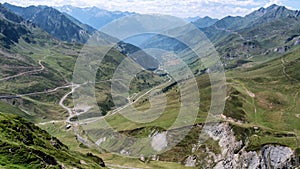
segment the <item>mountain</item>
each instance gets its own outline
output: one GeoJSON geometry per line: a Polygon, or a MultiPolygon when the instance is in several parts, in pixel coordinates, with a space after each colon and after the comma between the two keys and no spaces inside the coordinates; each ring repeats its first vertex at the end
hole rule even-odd
{"type": "Polygon", "coordinates": [[[229,60],[246,59],[266,54],[273,56],[279,51],[284,53],[295,44],[300,33],[298,28],[300,25],[299,19],[300,19],[299,11],[290,10],[282,6],[273,5],[267,8],[261,8],[243,17],[227,17],[220,20],[210,27],[201,29],[214,44],[221,55],[227,62],[233,62],[229,60]]]}
{"type": "MultiPolygon", "coordinates": [[[[115,43],[119,41],[119,40],[113,37],[99,31],[97,31],[93,28],[87,25],[82,23],[68,14],[64,14],[51,7],[41,6],[19,7],[5,3],[4,6],[14,12],[18,15],[22,17],[26,20],[33,23],[59,40],[69,42],[86,43],[90,37],[96,34],[102,41],[102,45],[115,43]]],[[[158,66],[158,62],[153,58],[149,55],[144,54],[140,56],[134,56],[134,60],[141,65],[146,69],[156,69],[158,66]]],[[[133,47],[132,44],[122,43],[122,52],[130,55],[133,47]]],[[[135,52],[139,49],[136,47],[135,52]]]]}
{"type": "Polygon", "coordinates": [[[240,16],[235,17],[229,16],[222,19],[215,23],[214,26],[223,29],[237,30],[255,26],[272,21],[276,19],[292,17],[298,17],[300,16],[300,12],[298,11],[290,10],[283,6],[279,6],[274,4],[266,8],[261,8],[249,14],[244,17],[238,17],[240,16]]]}
{"type": "Polygon", "coordinates": [[[67,167],[74,168],[72,167],[89,168],[99,168],[106,167],[102,159],[90,153],[84,154],[77,152],[72,151],[58,139],[50,135],[45,131],[34,125],[33,123],[29,122],[18,116],[10,114],[5,114],[0,111],[0,138],[1,136],[0,145],[1,145],[0,156],[1,161],[0,163],[0,167],[9,168],[63,168],[67,167]]]}
{"type": "MultiPolygon", "coordinates": [[[[75,43],[68,43],[60,41],[54,38],[46,32],[41,29],[30,22],[23,19],[19,16],[13,13],[2,6],[0,6],[1,37],[0,42],[1,47],[0,52],[0,84],[1,82],[0,92],[1,98],[10,104],[21,106],[23,110],[29,109],[34,115],[29,117],[32,121],[50,118],[54,120],[61,117],[53,115],[60,112],[63,117],[66,112],[53,102],[45,105],[41,108],[36,108],[40,105],[29,101],[23,102],[20,96],[15,95],[22,94],[40,92],[53,89],[57,87],[66,86],[71,82],[75,63],[84,45],[75,43]],[[9,89],[6,85],[10,85],[9,89]]],[[[112,47],[105,56],[97,74],[97,80],[107,80],[112,78],[114,70],[126,57],[130,57],[146,69],[156,69],[158,66],[158,62],[150,56],[143,52],[138,55],[133,54],[141,49],[129,44],[120,42],[119,46],[112,47]]],[[[150,78],[145,78],[146,85],[136,81],[134,89],[138,88],[144,88],[158,83],[150,78]]],[[[100,106],[106,102],[109,101],[109,92],[105,92],[101,96],[104,100],[99,101],[100,106]]],[[[145,70],[139,77],[144,77],[152,76],[156,78],[159,75],[153,75],[153,73],[145,70]]],[[[60,95],[50,95],[46,96],[47,91],[43,97],[47,103],[47,99],[59,99],[60,95]]],[[[105,104],[105,110],[109,110],[114,106],[105,104]]]]}
{"type": "Polygon", "coordinates": [[[217,19],[213,19],[207,16],[203,18],[199,18],[191,23],[193,23],[193,24],[200,28],[203,28],[208,27],[214,24],[219,20],[217,19]]]}
{"type": "Polygon", "coordinates": [[[118,46],[117,49],[123,54],[129,57],[145,69],[148,70],[155,70],[158,68],[159,64],[158,60],[152,56],[148,54],[142,50],[138,47],[129,43],[119,42],[117,46],[118,46]]]}
{"type": "MultiPolygon", "coordinates": [[[[175,40],[185,37],[201,49],[203,39],[188,28],[191,24],[168,30],[169,35],[175,34],[180,36],[172,38],[149,35],[149,47],[165,48],[176,52],[177,56],[186,61],[194,76],[175,81],[171,79],[174,75],[162,70],[154,71],[142,70],[133,76],[127,76],[136,65],[125,64],[125,70],[120,70],[121,75],[130,80],[129,96],[118,93],[118,97],[124,98],[125,106],[117,109],[111,93],[112,79],[123,60],[128,57],[151,70],[156,62],[148,59],[148,55],[135,46],[121,42],[109,51],[100,64],[93,57],[81,66],[88,74],[90,69],[96,69],[95,79],[76,83],[73,78],[74,66],[84,48],[87,54],[97,54],[98,47],[58,40],[35,24],[0,5],[0,146],[0,168],[99,168],[105,164],[112,168],[191,168],[187,166],[202,168],[299,168],[300,155],[299,138],[300,122],[299,72],[300,66],[300,20],[297,12],[277,6],[262,8],[244,17],[227,17],[209,27],[199,28],[207,36],[218,51],[227,70],[225,71],[226,79],[214,80],[213,77],[186,45],[175,40]],[[156,147],[170,145],[180,136],[173,131],[182,131],[186,128],[191,129],[183,139],[166,151],[147,158],[147,153],[156,147]],[[198,93],[192,85],[198,85],[201,101],[193,124],[185,124],[196,101],[189,97],[190,93],[198,93]],[[224,104],[224,112],[217,117],[218,123],[207,122],[207,114],[215,110],[216,99],[221,99],[220,107],[224,104]],[[136,121],[123,116],[133,112],[131,107],[142,112],[133,115],[148,122],[136,121]],[[83,86],[94,89],[82,98],[82,102],[74,104],[74,100],[81,98],[80,92],[86,92],[83,86]],[[223,94],[212,95],[212,87],[225,90],[223,94]],[[135,158],[127,158],[126,155],[132,155],[142,151],[146,152],[135,158]],[[139,138],[151,138],[149,141],[134,141],[139,138]],[[183,120],[179,127],[174,126],[177,120],[183,120]],[[209,137],[205,140],[199,136],[203,134],[209,137]],[[99,146],[103,147],[108,149],[102,150],[99,146]],[[124,154],[120,158],[117,154],[124,154]],[[89,103],[96,102],[95,106],[89,103]],[[162,105],[164,110],[160,112],[162,105]],[[146,110],[150,113],[142,113],[146,110]]],[[[89,32],[80,21],[66,14],[55,22],[65,22],[65,17],[74,24],[89,32]]],[[[168,64],[173,68],[181,61],[171,55],[161,55],[160,61],[166,58],[168,64]]],[[[136,27],[149,28],[149,25],[142,25],[134,21],[129,30],[136,27]]],[[[122,79],[116,78],[116,82],[121,84],[121,88],[126,87],[122,79]]],[[[162,25],[156,24],[158,28],[166,28],[162,25]]],[[[178,24],[175,19],[170,25],[178,24]]],[[[47,8],[41,5],[37,8],[47,8]]],[[[176,69],[180,74],[182,69],[176,69]]]]}
{"type": "Polygon", "coordinates": [[[198,16],[194,17],[189,17],[184,19],[190,22],[194,22],[199,19],[201,19],[201,17],[198,16]]]}
{"type": "MultiPolygon", "coordinates": [[[[261,8],[243,17],[239,16],[235,17],[229,16],[217,21],[211,26],[199,28],[210,40],[219,53],[226,67],[230,68],[236,65],[237,60],[242,59],[246,59],[264,54],[277,54],[273,52],[276,51],[285,52],[294,45],[299,37],[300,33],[298,28],[300,25],[299,19],[300,19],[299,11],[290,10],[282,6],[273,5],[267,8],[261,8]]],[[[160,35],[152,37],[141,46],[144,47],[148,47],[157,48],[174,51],[178,53],[186,49],[186,46],[173,38],[164,37],[160,35]]],[[[192,32],[182,32],[182,28],[178,28],[179,39],[181,33],[183,35],[192,34],[192,32]]],[[[188,30],[188,26],[186,26],[186,30],[188,30]]],[[[193,23],[197,25],[197,22],[193,23]]]]}
{"type": "Polygon", "coordinates": [[[0,77],[4,77],[7,76],[12,75],[19,71],[17,67],[33,67],[39,65],[32,58],[24,55],[18,55],[10,52],[18,53],[16,51],[22,50],[26,53],[26,46],[45,46],[50,43],[51,44],[56,44],[57,42],[53,37],[33,24],[25,20],[19,16],[7,9],[0,3],[0,47],[1,45],[0,54],[0,63],[1,61],[0,77]],[[16,68],[13,69],[7,68],[12,65],[16,68]]]}
{"type": "Polygon", "coordinates": [[[70,19],[70,17],[63,14],[57,10],[53,8],[45,6],[39,6],[19,7],[6,3],[2,5],[7,8],[23,18],[28,21],[33,23],[50,34],[54,37],[60,40],[70,42],[74,42],[85,43],[87,40],[95,30],[87,25],[79,24],[79,22],[76,23],[72,22],[76,19],[70,19]]]}
{"type": "Polygon", "coordinates": [[[10,48],[10,46],[14,43],[18,43],[20,39],[21,38],[29,43],[34,43],[32,36],[33,33],[27,28],[30,27],[30,24],[26,23],[24,19],[19,16],[11,12],[4,7],[0,4],[0,14],[1,12],[0,20],[0,24],[1,30],[0,28],[1,36],[1,44],[6,48],[10,48]]]}
{"type": "Polygon", "coordinates": [[[56,7],[56,9],[73,17],[77,19],[83,23],[90,25],[96,29],[100,29],[103,26],[112,21],[120,18],[126,16],[134,14],[135,13],[129,12],[113,11],[109,11],[95,7],[81,8],[68,5],[60,7],[56,7]]]}

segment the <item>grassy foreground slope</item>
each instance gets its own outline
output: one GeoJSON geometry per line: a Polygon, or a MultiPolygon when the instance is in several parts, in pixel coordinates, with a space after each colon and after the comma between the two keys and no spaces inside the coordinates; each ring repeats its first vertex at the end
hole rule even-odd
{"type": "Polygon", "coordinates": [[[169,169],[175,169],[173,168],[180,169],[190,169],[193,167],[186,167],[176,162],[158,161],[144,162],[138,159],[134,158],[129,158],[108,152],[101,152],[96,149],[90,148],[89,148],[82,143],[77,140],[72,130],[66,130],[65,127],[66,126],[65,122],[57,122],[55,123],[49,123],[41,125],[39,125],[39,127],[45,130],[50,134],[55,137],[56,137],[69,147],[69,149],[84,154],[91,152],[96,155],[100,157],[104,160],[105,164],[107,167],[118,168],[146,168],[169,169]]]}
{"type": "Polygon", "coordinates": [[[59,168],[63,167],[94,168],[100,168],[105,166],[105,165],[101,158],[97,157],[90,153],[84,154],[72,151],[58,139],[50,135],[45,131],[31,123],[18,116],[9,114],[0,113],[0,143],[1,147],[0,154],[0,168],[59,168]]]}

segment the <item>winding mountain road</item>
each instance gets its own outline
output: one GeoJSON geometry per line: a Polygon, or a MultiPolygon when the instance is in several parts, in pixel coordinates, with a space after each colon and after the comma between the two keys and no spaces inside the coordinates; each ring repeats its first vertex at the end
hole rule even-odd
{"type": "Polygon", "coordinates": [[[75,92],[76,89],[83,85],[87,84],[89,82],[86,82],[82,84],[73,84],[68,87],[71,87],[71,91],[66,94],[60,99],[59,104],[62,108],[68,111],[69,115],[69,116],[66,120],[67,123],[73,123],[69,120],[74,116],[76,115],[73,115],[73,113],[72,109],[64,105],[64,102],[69,95],[75,92]]]}
{"type": "MultiPolygon", "coordinates": [[[[169,79],[168,81],[152,88],[147,91],[138,97],[139,98],[133,99],[135,100],[131,102],[131,100],[130,102],[131,98],[128,98],[129,102],[125,105],[122,107],[120,107],[114,110],[107,114],[109,115],[113,115],[128,107],[129,106],[130,106],[135,103],[142,98],[154,90],[159,88],[171,82],[172,80],[172,78],[168,75],[167,75],[169,79]]],[[[134,97],[136,96],[135,94],[134,97]]]]}
{"type": "Polygon", "coordinates": [[[40,62],[38,62],[41,67],[41,68],[37,70],[33,70],[25,72],[20,73],[15,75],[10,76],[0,79],[0,81],[4,81],[7,80],[17,77],[27,74],[30,74],[39,72],[44,70],[45,69],[44,65],[43,65],[41,60],[38,61],[40,62]]]}

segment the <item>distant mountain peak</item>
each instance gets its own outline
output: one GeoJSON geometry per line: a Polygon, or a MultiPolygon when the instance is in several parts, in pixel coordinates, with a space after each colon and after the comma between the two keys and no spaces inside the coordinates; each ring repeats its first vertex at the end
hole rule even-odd
{"type": "Polygon", "coordinates": [[[282,6],[274,4],[264,9],[268,12],[280,10],[283,11],[294,11],[292,10],[291,10],[285,7],[286,6],[282,6]]]}
{"type": "Polygon", "coordinates": [[[23,21],[23,18],[18,15],[17,15],[6,8],[1,4],[0,5],[0,11],[1,15],[0,18],[6,18],[7,20],[11,20],[11,21],[19,23],[23,21]]]}
{"type": "Polygon", "coordinates": [[[99,8],[95,6],[93,6],[89,9],[94,10],[99,10],[99,8]]]}
{"type": "Polygon", "coordinates": [[[15,6],[7,3],[3,5],[11,11],[20,16],[26,20],[31,22],[50,34],[54,37],[60,40],[69,42],[73,42],[73,41],[81,43],[85,43],[86,41],[90,36],[90,32],[87,32],[91,29],[86,29],[80,25],[73,22],[70,18],[54,8],[46,6],[35,6],[23,7],[15,6]]]}
{"type": "Polygon", "coordinates": [[[271,22],[275,21],[279,19],[290,18],[299,17],[300,15],[300,11],[291,10],[285,7],[286,6],[281,6],[274,4],[266,8],[260,8],[247,15],[244,17],[239,16],[235,17],[229,16],[225,17],[214,24],[214,27],[223,28],[221,29],[236,30],[243,29],[257,25],[265,24],[271,22]]]}
{"type": "Polygon", "coordinates": [[[280,7],[280,6],[276,4],[273,4],[268,7],[265,9],[274,9],[280,7]]]}
{"type": "Polygon", "coordinates": [[[214,19],[208,16],[206,16],[202,18],[205,19],[214,19]]]}
{"type": "Polygon", "coordinates": [[[282,6],[275,4],[271,5],[270,6],[265,8],[263,7],[262,7],[255,11],[253,12],[263,12],[264,13],[279,9],[288,9],[284,6],[282,6]]]}
{"type": "Polygon", "coordinates": [[[214,19],[208,16],[203,17],[205,18],[200,18],[193,22],[197,27],[202,28],[208,27],[214,24],[218,21],[218,19],[214,19]]]}

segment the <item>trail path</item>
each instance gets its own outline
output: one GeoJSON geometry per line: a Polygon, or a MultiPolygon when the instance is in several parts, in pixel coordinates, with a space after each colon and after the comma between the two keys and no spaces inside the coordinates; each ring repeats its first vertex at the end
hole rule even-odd
{"type": "Polygon", "coordinates": [[[228,32],[239,36],[241,38],[239,39],[246,40],[241,34],[235,31],[223,28],[220,28],[216,26],[214,27],[218,30],[219,30],[228,32]]]}
{"type": "Polygon", "coordinates": [[[0,81],[4,81],[7,80],[17,77],[27,74],[30,74],[39,72],[44,70],[45,69],[44,65],[43,65],[41,60],[38,61],[40,62],[38,62],[41,67],[41,68],[37,70],[33,70],[25,72],[20,73],[15,75],[10,76],[0,79],[0,81]]]}
{"type": "Polygon", "coordinates": [[[60,99],[59,104],[62,108],[68,111],[69,115],[69,116],[66,120],[66,122],[71,123],[70,120],[73,116],[73,112],[71,108],[68,107],[63,104],[67,97],[74,92],[76,92],[74,91],[82,85],[79,84],[75,84],[71,85],[71,88],[72,86],[71,91],[66,94],[60,99]]]}
{"type": "Polygon", "coordinates": [[[281,58],[282,70],[284,75],[288,78],[292,80],[298,81],[299,80],[292,77],[286,72],[286,68],[285,63],[288,63],[283,59],[285,58],[281,58]]]}
{"type": "Polygon", "coordinates": [[[64,120],[53,120],[51,121],[39,123],[36,124],[38,125],[45,125],[53,123],[58,123],[66,121],[64,120]]]}
{"type": "MultiPolygon", "coordinates": [[[[130,106],[137,102],[142,98],[154,90],[159,88],[165,85],[166,85],[172,81],[172,79],[168,74],[168,79],[169,77],[168,81],[161,84],[150,89],[135,99],[133,100],[135,101],[131,101],[130,102],[131,98],[128,98],[129,102],[125,105],[122,107],[118,108],[114,110],[107,114],[109,115],[113,115],[128,107],[129,106],[130,106]]],[[[135,97],[137,94],[134,95],[134,96],[135,97]]]]}

